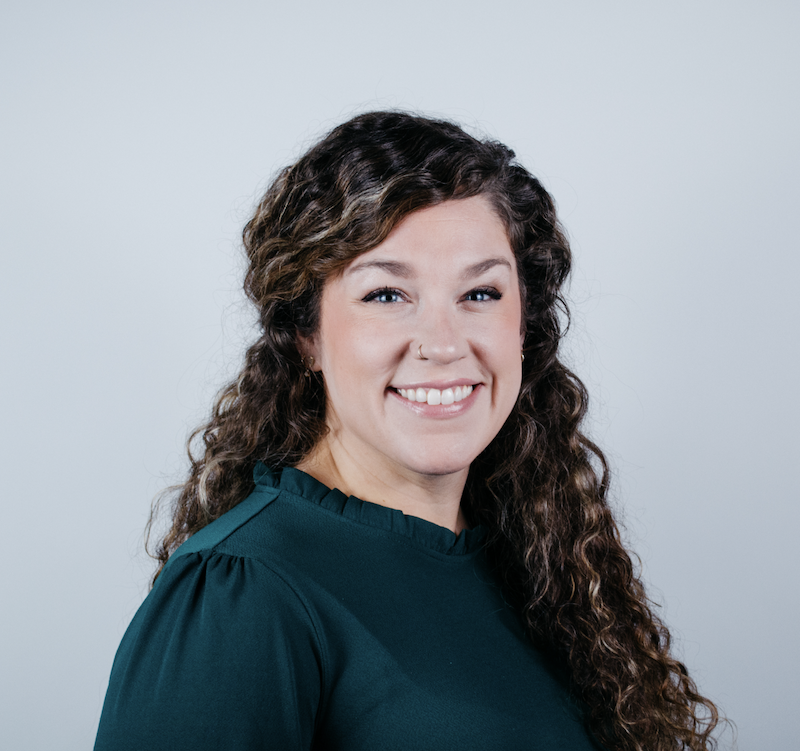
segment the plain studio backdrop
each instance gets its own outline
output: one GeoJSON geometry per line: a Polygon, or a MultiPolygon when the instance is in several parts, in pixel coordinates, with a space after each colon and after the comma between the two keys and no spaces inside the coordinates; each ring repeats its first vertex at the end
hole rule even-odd
{"type": "Polygon", "coordinates": [[[271,176],[331,127],[364,109],[403,108],[449,118],[508,143],[554,195],[575,252],[569,360],[591,390],[590,433],[608,453],[614,470],[613,498],[651,594],[674,636],[675,649],[701,687],[738,724],[740,749],[797,749],[798,593],[798,352],[800,199],[798,5],[790,2],[358,2],[6,2],[0,11],[1,201],[2,538],[0,747],[14,751],[91,748],[115,649],[146,591],[153,566],[143,551],[143,530],[154,495],[185,474],[185,436],[205,416],[214,393],[240,366],[243,348],[253,335],[251,312],[241,294],[240,230],[271,176]]]}

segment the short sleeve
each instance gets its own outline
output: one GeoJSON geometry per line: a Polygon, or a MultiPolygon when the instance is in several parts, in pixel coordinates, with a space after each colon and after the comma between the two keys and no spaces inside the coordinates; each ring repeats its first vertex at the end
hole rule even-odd
{"type": "Polygon", "coordinates": [[[115,657],[94,751],[155,751],[162,749],[172,751],[310,749],[321,693],[323,660],[315,627],[303,602],[284,579],[262,563],[243,557],[204,551],[181,555],[169,562],[130,625],[115,657]]]}

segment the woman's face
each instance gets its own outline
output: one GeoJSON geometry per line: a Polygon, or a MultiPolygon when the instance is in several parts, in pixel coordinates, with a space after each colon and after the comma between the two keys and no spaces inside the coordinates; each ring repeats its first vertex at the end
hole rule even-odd
{"type": "Polygon", "coordinates": [[[521,302],[515,258],[503,225],[484,197],[453,200],[412,213],[378,246],[355,259],[341,275],[327,282],[322,293],[319,330],[306,349],[323,375],[327,396],[328,440],[337,441],[350,458],[373,472],[430,475],[466,473],[470,464],[493,439],[513,409],[521,384],[521,302]]]}

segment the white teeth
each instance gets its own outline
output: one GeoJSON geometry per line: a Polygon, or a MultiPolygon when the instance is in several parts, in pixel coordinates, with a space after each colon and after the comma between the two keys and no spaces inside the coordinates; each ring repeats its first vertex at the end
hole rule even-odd
{"type": "Polygon", "coordinates": [[[411,402],[417,402],[426,403],[433,406],[440,405],[449,405],[462,400],[469,396],[472,392],[474,387],[470,385],[441,390],[433,388],[429,389],[418,388],[416,389],[398,389],[398,393],[411,402]]]}

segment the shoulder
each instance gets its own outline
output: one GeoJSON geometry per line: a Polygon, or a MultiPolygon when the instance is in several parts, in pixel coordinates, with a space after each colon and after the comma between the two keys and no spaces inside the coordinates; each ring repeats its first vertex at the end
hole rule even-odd
{"type": "Polygon", "coordinates": [[[268,608],[274,612],[277,603],[281,603],[280,612],[286,613],[288,604],[293,602],[297,617],[306,610],[306,619],[312,620],[305,598],[301,593],[303,588],[290,561],[293,546],[288,542],[303,525],[302,514],[292,513],[294,505],[283,490],[266,484],[258,484],[252,494],[232,509],[193,535],[171,556],[156,582],[149,598],[161,602],[189,597],[195,601],[199,598],[218,603],[223,610],[234,605],[233,599],[237,600],[237,607],[268,608]]]}
{"type": "Polygon", "coordinates": [[[328,568],[344,547],[350,549],[367,544],[370,537],[377,537],[376,544],[384,544],[388,531],[363,519],[364,513],[356,513],[363,503],[349,499],[337,490],[331,490],[303,472],[285,469],[273,472],[260,463],[254,471],[255,486],[253,492],[239,504],[193,535],[173,553],[161,576],[192,554],[224,554],[259,562],[301,587],[316,580],[320,570],[328,568]]]}
{"type": "Polygon", "coordinates": [[[164,570],[133,620],[130,629],[134,635],[166,644],[179,634],[181,643],[196,645],[215,642],[222,632],[235,642],[253,644],[253,657],[274,639],[280,641],[290,632],[297,644],[302,643],[323,661],[321,652],[324,652],[318,618],[302,587],[277,566],[273,566],[254,557],[233,555],[213,549],[205,549],[176,556],[164,570]]]}
{"type": "Polygon", "coordinates": [[[201,749],[262,747],[265,738],[274,738],[275,748],[305,748],[309,746],[327,671],[327,653],[317,622],[302,596],[280,572],[255,559],[218,552],[212,547],[184,552],[170,560],[128,628],[115,658],[98,738],[97,749],[186,748],[201,749]]]}
{"type": "Polygon", "coordinates": [[[316,557],[311,551],[318,548],[322,537],[335,537],[335,525],[316,505],[279,486],[266,468],[260,475],[257,467],[255,490],[238,505],[196,533],[175,551],[160,574],[145,605],[159,611],[187,599],[196,603],[202,599],[218,608],[223,617],[226,609],[251,609],[254,616],[265,617],[259,612],[267,608],[270,617],[305,622],[312,631],[317,631],[318,617],[312,596],[316,557]]]}
{"type": "Polygon", "coordinates": [[[318,688],[320,676],[325,672],[326,653],[318,618],[303,589],[302,582],[288,575],[279,558],[260,554],[256,546],[245,544],[241,555],[230,551],[231,544],[251,530],[270,526],[263,514],[280,494],[276,490],[258,490],[233,509],[192,537],[173,554],[131,622],[117,654],[114,670],[117,676],[150,665],[150,679],[154,680],[170,665],[176,677],[189,669],[199,671],[206,682],[214,680],[215,674],[237,680],[243,659],[259,674],[276,671],[275,663],[303,665],[305,677],[315,676],[312,682],[318,688]]]}
{"type": "Polygon", "coordinates": [[[236,506],[194,534],[173,553],[164,571],[177,565],[186,556],[199,553],[208,554],[213,553],[226,554],[261,562],[271,568],[278,567],[295,553],[297,538],[309,524],[309,518],[316,516],[314,504],[304,502],[289,490],[280,487],[270,472],[260,463],[253,474],[256,484],[253,492],[236,506]]]}
{"type": "Polygon", "coordinates": [[[170,559],[170,563],[182,556],[203,551],[211,551],[217,548],[243,527],[254,522],[265,509],[279,497],[281,491],[277,488],[269,485],[257,484],[255,489],[249,496],[236,506],[196,533],[180,546],[170,559]]]}

